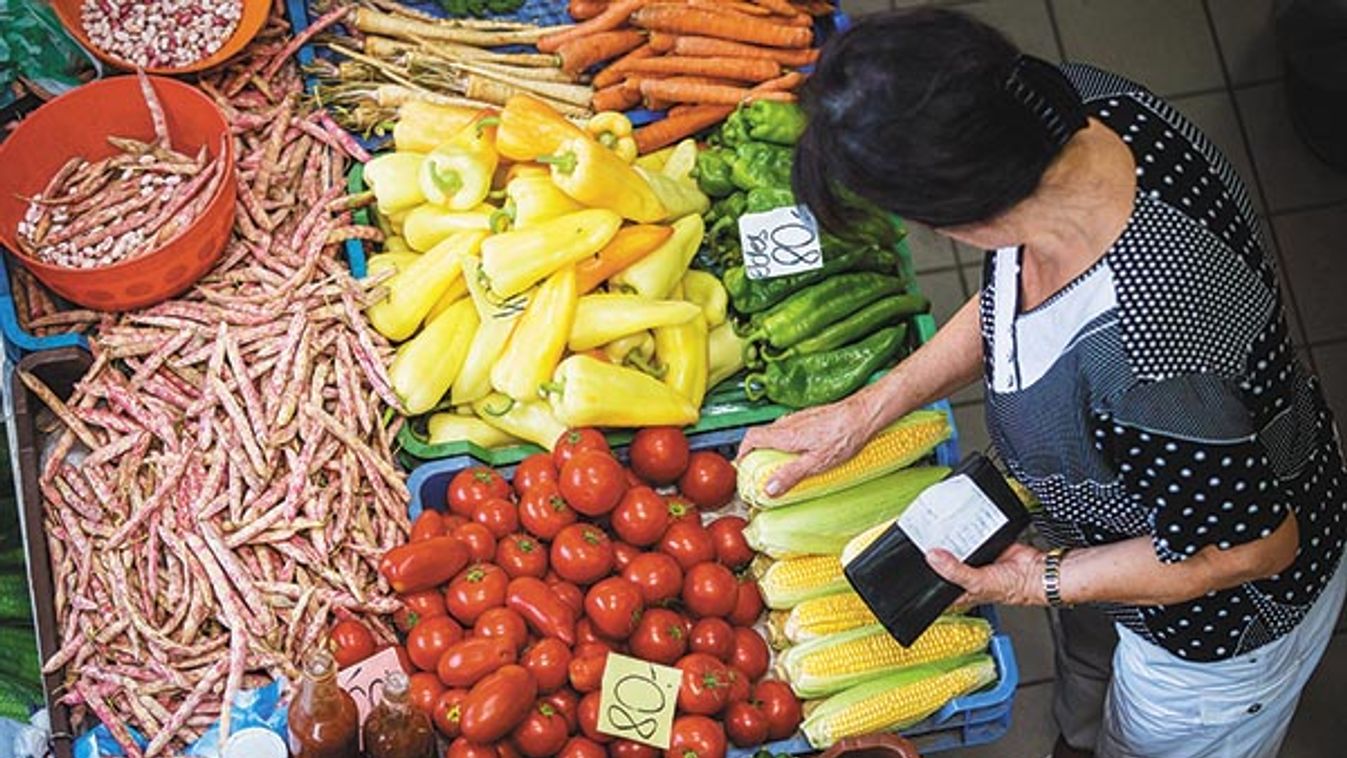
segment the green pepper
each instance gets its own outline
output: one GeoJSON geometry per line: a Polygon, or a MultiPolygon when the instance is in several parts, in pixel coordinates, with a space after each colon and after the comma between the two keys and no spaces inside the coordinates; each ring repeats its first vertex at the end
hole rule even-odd
{"type": "Polygon", "coordinates": [[[766,343],[778,349],[787,349],[885,296],[901,293],[904,286],[902,279],[872,272],[856,272],[837,275],[791,295],[770,310],[752,317],[750,333],[745,337],[750,345],[766,343]]]}
{"type": "Polygon", "coordinates": [[[795,408],[800,408],[825,404],[841,399],[863,386],[869,377],[899,356],[904,345],[905,330],[897,326],[882,329],[851,345],[826,352],[801,355],[768,364],[765,370],[747,375],[744,381],[746,396],[753,402],[765,396],[774,402],[795,408]]]}
{"type": "Polygon", "coordinates": [[[732,148],[740,144],[750,141],[749,128],[746,116],[740,110],[736,110],[728,117],[719,130],[718,135],[720,144],[732,148]]]}
{"type": "Polygon", "coordinates": [[[871,271],[888,274],[899,274],[900,262],[896,253],[891,250],[872,246],[848,248],[828,236],[823,235],[824,264],[821,268],[802,273],[767,279],[749,279],[741,265],[726,269],[722,277],[735,310],[743,314],[754,314],[765,310],[780,302],[793,293],[832,275],[853,271],[871,271]]]}
{"type": "Polygon", "coordinates": [[[707,226],[704,243],[714,259],[723,267],[742,264],[742,256],[738,231],[738,219],[746,210],[746,192],[736,191],[728,196],[720,199],[713,203],[705,218],[707,226]]]}
{"type": "Polygon", "coordinates": [[[699,153],[696,160],[695,175],[700,189],[709,196],[719,198],[731,195],[737,189],[730,179],[731,165],[734,155],[731,151],[721,148],[712,148],[699,153]]]}
{"type": "Polygon", "coordinates": [[[801,108],[794,103],[760,100],[739,108],[748,125],[748,133],[751,139],[785,145],[793,145],[798,140],[806,125],[806,118],[801,108]]]}
{"type": "Polygon", "coordinates": [[[791,187],[792,149],[782,146],[758,142],[747,142],[735,146],[735,156],[731,163],[730,179],[739,189],[750,190],[759,187],[791,187]]]}
{"type": "Polygon", "coordinates": [[[777,208],[796,205],[794,193],[787,187],[758,187],[749,190],[746,195],[746,205],[745,212],[750,213],[755,213],[767,211],[777,208]]]}
{"type": "MultiPolygon", "coordinates": [[[[915,314],[928,312],[930,303],[924,296],[913,294],[905,294],[883,298],[859,310],[798,343],[785,351],[761,350],[760,355],[761,359],[769,362],[783,360],[799,355],[824,352],[842,347],[915,314]]],[[[754,366],[762,362],[757,354],[746,356],[748,365],[754,366]]],[[[906,331],[908,325],[904,323],[899,326],[906,331]]]]}

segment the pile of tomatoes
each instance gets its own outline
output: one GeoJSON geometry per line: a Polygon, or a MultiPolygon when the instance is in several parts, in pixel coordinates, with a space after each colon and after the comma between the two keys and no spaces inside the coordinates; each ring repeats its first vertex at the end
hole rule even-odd
{"type": "Polygon", "coordinates": [[[801,719],[801,706],[786,683],[766,678],[770,655],[766,642],[752,627],[764,609],[756,582],[744,572],[754,555],[742,536],[743,518],[708,515],[731,502],[736,484],[734,467],[716,452],[690,450],[686,437],[675,427],[639,430],[630,446],[630,469],[617,460],[600,432],[586,429],[568,431],[551,452],[522,460],[511,483],[489,467],[471,467],[456,474],[449,485],[445,512],[427,510],[414,523],[410,542],[386,554],[380,568],[406,607],[394,620],[405,634],[415,703],[426,711],[448,743],[446,758],[658,756],[659,750],[637,743],[597,732],[601,680],[608,653],[618,652],[683,670],[670,748],[663,753],[673,758],[722,758],[729,742],[746,748],[793,735],[801,719]]]}

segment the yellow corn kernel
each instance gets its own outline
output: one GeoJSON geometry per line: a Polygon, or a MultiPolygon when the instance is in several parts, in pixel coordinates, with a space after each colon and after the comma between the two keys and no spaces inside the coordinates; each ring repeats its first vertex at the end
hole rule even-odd
{"type": "Polygon", "coordinates": [[[877,618],[856,592],[842,592],[835,594],[806,600],[795,606],[785,618],[782,628],[786,638],[796,644],[859,627],[878,623],[877,618]]]}
{"type": "Polygon", "coordinates": [[[844,591],[849,587],[840,562],[836,556],[817,555],[796,557],[772,562],[758,573],[760,590],[768,607],[774,609],[788,609],[807,599],[844,591]]]}

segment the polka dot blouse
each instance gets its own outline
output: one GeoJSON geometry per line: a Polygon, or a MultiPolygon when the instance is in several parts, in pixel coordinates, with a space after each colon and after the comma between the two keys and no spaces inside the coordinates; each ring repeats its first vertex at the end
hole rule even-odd
{"type": "Polygon", "coordinates": [[[1147,535],[1160,561],[1180,562],[1210,546],[1222,550],[1266,538],[1293,514],[1301,539],[1295,561],[1281,574],[1172,606],[1109,606],[1116,621],[1184,659],[1218,661],[1248,652],[1289,632],[1299,622],[1338,566],[1347,533],[1347,480],[1332,420],[1317,380],[1300,365],[1289,339],[1274,266],[1246,193],[1227,161],[1184,117],[1138,85],[1084,65],[1064,67],[1094,116],[1120,135],[1134,153],[1139,189],[1129,224],[1100,261],[1032,311],[1018,304],[1020,251],[1008,248],[988,254],[981,298],[989,429],[998,454],[1044,505],[1037,526],[1054,545],[1086,547],[1147,535]]]}

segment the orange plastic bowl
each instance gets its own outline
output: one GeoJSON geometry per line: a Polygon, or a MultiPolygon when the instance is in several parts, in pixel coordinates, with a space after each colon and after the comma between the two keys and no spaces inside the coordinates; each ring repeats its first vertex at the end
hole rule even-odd
{"type": "MultiPolygon", "coordinates": [[[[158,67],[145,69],[148,73],[170,75],[202,71],[221,64],[242,50],[264,26],[271,9],[271,0],[242,0],[242,14],[234,32],[213,55],[189,65],[181,67],[158,67]]],[[[84,29],[81,11],[83,0],[50,0],[51,5],[67,31],[85,48],[109,65],[125,70],[135,70],[135,64],[106,52],[93,43],[84,29]]]]}
{"type": "Polygon", "coordinates": [[[234,217],[236,195],[234,146],[224,116],[207,96],[191,86],[169,78],[150,77],[163,108],[172,144],[180,152],[193,155],[204,145],[212,159],[224,148],[224,175],[201,215],[159,248],[138,257],[102,267],[81,269],[52,265],[18,252],[17,227],[27,208],[26,198],[41,192],[54,173],[74,155],[95,161],[117,152],[107,141],[108,135],[153,141],[153,125],[135,76],[119,76],[87,84],[49,102],[28,116],[0,146],[0,241],[41,281],[64,298],[87,307],[109,311],[135,309],[161,301],[186,290],[218,261],[228,241],[234,217]]]}

